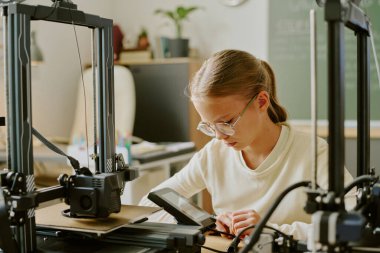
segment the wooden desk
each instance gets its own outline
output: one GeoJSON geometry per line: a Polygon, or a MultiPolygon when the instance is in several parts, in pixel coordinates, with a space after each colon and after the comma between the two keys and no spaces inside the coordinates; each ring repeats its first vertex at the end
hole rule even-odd
{"type": "MultiPolygon", "coordinates": [[[[141,163],[137,160],[133,160],[132,166],[137,168],[137,169],[142,171],[147,170],[154,168],[161,167],[169,172],[170,165],[175,163],[188,161],[194,154],[196,152],[192,149],[190,149],[185,152],[181,152],[179,149],[178,156],[176,152],[171,152],[170,151],[171,155],[165,158],[161,158],[147,162],[141,163]]],[[[67,158],[52,151],[45,146],[38,146],[33,148],[34,156],[34,161],[39,162],[55,162],[63,164],[67,164],[67,158]]],[[[5,150],[0,150],[0,162],[7,163],[7,154],[5,150]]],[[[66,150],[65,146],[61,145],[57,146],[64,151],[66,150]]]]}
{"type": "MultiPolygon", "coordinates": [[[[204,246],[221,251],[226,252],[232,241],[233,240],[224,237],[218,236],[207,235],[206,237],[206,241],[204,245],[204,246]]],[[[213,251],[203,248],[202,249],[202,253],[213,253],[213,251]]]]}
{"type": "MultiPolygon", "coordinates": [[[[215,236],[206,236],[206,241],[204,245],[204,246],[224,252],[228,252],[227,251],[232,241],[231,239],[223,238],[225,237],[215,236]]],[[[269,233],[263,233],[265,234],[261,234],[259,241],[255,244],[253,248],[250,252],[253,252],[268,253],[272,252],[273,240],[273,235],[269,233]]],[[[238,246],[238,250],[241,250],[245,245],[243,241],[241,241],[238,246]]],[[[202,253],[206,253],[205,252],[209,253],[213,252],[213,251],[203,248],[202,249],[202,253]]]]}
{"type": "MultiPolygon", "coordinates": [[[[133,181],[126,183],[122,199],[123,204],[134,205],[138,204],[139,200],[152,189],[152,188],[170,177],[172,168],[182,166],[189,161],[194,154],[194,150],[190,150],[185,153],[178,152],[178,156],[174,151],[170,157],[155,160],[141,164],[137,161],[133,162],[132,167],[137,169],[140,174],[138,178],[133,181]]],[[[34,148],[34,173],[36,184],[43,187],[58,184],[56,180],[60,174],[72,174],[72,168],[67,163],[67,159],[64,157],[55,153],[44,146],[39,146],[34,148]]],[[[7,156],[5,150],[0,150],[0,164],[7,161],[7,156]]]]}
{"type": "Polygon", "coordinates": [[[160,159],[153,161],[139,164],[138,162],[131,165],[139,170],[139,177],[133,181],[126,183],[123,196],[122,197],[122,204],[134,205],[138,204],[141,198],[147,194],[152,188],[156,186],[163,181],[171,177],[172,169],[176,169],[178,166],[180,170],[191,158],[194,155],[195,151],[190,151],[190,152],[173,156],[171,157],[160,159]]]}

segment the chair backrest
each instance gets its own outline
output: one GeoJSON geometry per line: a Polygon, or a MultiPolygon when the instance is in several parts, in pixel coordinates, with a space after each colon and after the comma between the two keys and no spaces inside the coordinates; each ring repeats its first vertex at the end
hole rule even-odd
{"type": "MultiPolygon", "coordinates": [[[[120,135],[124,136],[133,134],[133,129],[135,117],[135,110],[136,104],[134,80],[130,70],[124,66],[114,65],[114,85],[115,117],[115,132],[117,136],[120,135]]],[[[80,79],[78,84],[77,101],[75,117],[71,133],[71,138],[70,140],[73,145],[83,141],[86,135],[86,131],[85,114],[87,115],[87,126],[89,142],[90,147],[94,141],[94,105],[93,74],[92,69],[86,69],[83,74],[86,97],[86,101],[84,99],[82,84],[82,80],[80,79]],[[86,104],[87,112],[85,113],[85,102],[86,104]]]]}

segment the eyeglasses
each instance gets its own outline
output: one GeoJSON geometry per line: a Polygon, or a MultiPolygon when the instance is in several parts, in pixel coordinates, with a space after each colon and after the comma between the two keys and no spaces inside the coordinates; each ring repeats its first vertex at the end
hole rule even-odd
{"type": "Polygon", "coordinates": [[[257,95],[253,97],[252,97],[243,110],[239,115],[236,120],[232,123],[222,122],[216,123],[212,125],[209,123],[204,122],[200,122],[197,127],[197,131],[198,130],[207,135],[211,137],[215,137],[216,135],[216,130],[224,135],[231,136],[235,134],[235,130],[234,128],[241,118],[245,112],[255,99],[257,95]]]}

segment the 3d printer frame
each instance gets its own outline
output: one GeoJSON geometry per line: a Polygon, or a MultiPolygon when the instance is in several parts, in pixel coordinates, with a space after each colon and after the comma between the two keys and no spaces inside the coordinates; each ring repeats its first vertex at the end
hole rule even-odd
{"type": "Polygon", "coordinates": [[[369,29],[369,20],[367,15],[354,3],[349,1],[345,4],[338,0],[327,0],[325,4],[325,21],[327,22],[328,34],[328,42],[327,46],[328,56],[328,111],[329,133],[328,139],[329,145],[329,191],[335,192],[338,197],[343,192],[344,186],[344,164],[345,160],[344,129],[344,99],[345,92],[344,72],[345,74],[344,32],[345,26],[356,34],[357,40],[357,123],[358,127],[357,134],[358,141],[357,152],[357,176],[369,174],[370,170],[370,94],[369,49],[368,45],[369,29]]]}
{"type": "MultiPolygon", "coordinates": [[[[113,24],[112,20],[89,14],[77,10],[72,7],[66,8],[42,6],[32,6],[16,3],[11,3],[2,7],[3,13],[5,44],[5,78],[7,98],[8,163],[8,170],[25,175],[21,180],[21,191],[27,194],[35,191],[33,160],[32,129],[31,65],[30,52],[30,33],[31,21],[40,20],[86,27],[92,29],[93,49],[96,55],[92,65],[97,77],[98,120],[96,124],[99,130],[99,154],[96,154],[96,170],[102,173],[114,172],[116,164],[115,145],[115,129],[113,68],[112,28],[113,24]]],[[[32,252],[36,250],[36,228],[34,207],[23,212],[19,219],[19,225],[13,227],[15,238],[19,245],[21,252],[32,252]]],[[[48,193],[43,196],[50,198],[48,193]]]]}
{"type": "MultiPolygon", "coordinates": [[[[328,192],[309,190],[305,209],[308,213],[313,214],[314,236],[313,240],[321,244],[323,250],[330,252],[339,252],[346,251],[348,242],[361,242],[354,246],[367,246],[368,241],[372,241],[372,244],[378,242],[378,234],[364,230],[366,223],[370,223],[373,227],[379,225],[379,207],[380,185],[375,183],[379,180],[374,176],[370,169],[370,83],[368,38],[370,34],[370,27],[369,18],[357,5],[360,1],[350,1],[332,0],[318,1],[324,4],[325,20],[327,24],[328,83],[328,114],[329,130],[328,141],[329,145],[328,162],[328,192]],[[344,163],[345,159],[344,130],[344,94],[345,88],[344,75],[345,71],[344,34],[345,25],[357,35],[357,97],[358,101],[357,106],[358,141],[357,152],[357,179],[346,187],[344,185],[344,163]],[[351,212],[345,211],[344,195],[355,186],[359,186],[363,190],[359,200],[363,213],[358,210],[351,212]],[[364,216],[371,219],[366,220],[364,216]]],[[[300,182],[287,188],[279,197],[274,205],[256,226],[247,244],[239,253],[246,253],[255,245],[264,226],[282,198],[288,192],[300,186],[306,186],[306,183],[300,182]]]]}

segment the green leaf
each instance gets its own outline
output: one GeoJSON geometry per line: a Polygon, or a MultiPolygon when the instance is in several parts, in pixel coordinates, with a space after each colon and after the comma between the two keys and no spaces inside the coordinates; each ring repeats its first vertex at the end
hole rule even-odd
{"type": "Polygon", "coordinates": [[[182,20],[186,19],[190,13],[200,8],[195,6],[188,7],[178,6],[175,10],[171,11],[159,9],[158,9],[153,13],[162,15],[172,20],[173,21],[176,28],[177,36],[178,37],[180,38],[182,34],[182,20]]]}
{"type": "Polygon", "coordinates": [[[177,17],[175,17],[173,12],[171,11],[167,11],[159,9],[155,11],[155,14],[160,14],[169,18],[170,19],[174,20],[175,22],[176,18],[177,17]]]}
{"type": "Polygon", "coordinates": [[[181,6],[179,6],[176,11],[178,15],[179,19],[186,19],[189,14],[194,11],[200,8],[194,6],[192,7],[188,7],[188,8],[181,6]]]}

